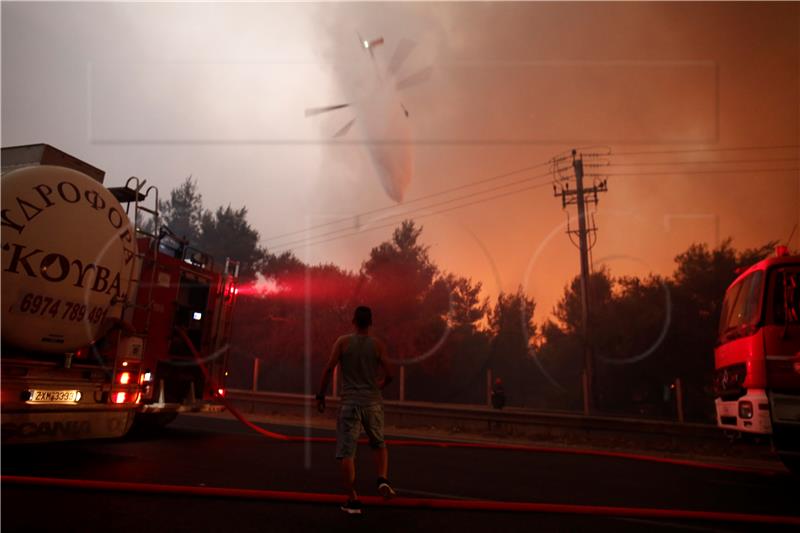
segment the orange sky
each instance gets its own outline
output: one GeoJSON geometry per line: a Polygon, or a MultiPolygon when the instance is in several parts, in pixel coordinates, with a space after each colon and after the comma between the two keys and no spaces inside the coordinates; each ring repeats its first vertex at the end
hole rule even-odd
{"type": "MultiPolygon", "coordinates": [[[[315,120],[304,119],[304,108],[362,98],[375,75],[354,33],[385,37],[385,48],[376,50],[377,65],[384,68],[401,38],[418,43],[400,74],[432,66],[430,80],[402,92],[401,99],[410,112],[415,170],[406,201],[538,163],[575,146],[607,145],[613,153],[795,145],[781,150],[619,155],[607,158],[614,163],[669,163],[609,168],[610,178],[595,217],[600,228],[593,258],[617,274],[670,273],[674,256],[695,241],[714,243],[729,235],[741,248],[787,237],[800,218],[800,172],[763,170],[796,168],[800,141],[800,7],[796,4],[513,3],[216,5],[96,4],[47,5],[2,3],[2,145],[46,141],[109,171],[109,183],[118,184],[131,174],[148,178],[166,192],[191,173],[198,181],[208,205],[247,205],[253,224],[264,238],[392,205],[377,180],[367,150],[357,131],[342,144],[328,144],[329,136],[354,115],[348,110],[315,120]],[[758,161],[677,167],[676,161],[758,161]],[[720,171],[715,173],[685,173],[682,169],[720,171]]],[[[540,302],[539,321],[550,310],[570,277],[578,273],[578,254],[559,227],[567,218],[549,186],[545,186],[420,219],[433,257],[442,268],[483,281],[489,296],[522,284],[540,302]]],[[[299,257],[357,269],[371,247],[389,237],[390,227],[367,231],[401,218],[377,220],[359,217],[360,233],[310,247],[294,247],[299,257]]],[[[542,168],[490,183],[495,186],[542,173],[542,168]]],[[[422,202],[380,213],[386,215],[427,204],[422,202]]],[[[799,230],[792,245],[800,249],[799,230]]]]}

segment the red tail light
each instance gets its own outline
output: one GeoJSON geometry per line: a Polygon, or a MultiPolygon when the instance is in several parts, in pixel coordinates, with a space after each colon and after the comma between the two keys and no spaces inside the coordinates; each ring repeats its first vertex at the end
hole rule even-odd
{"type": "Polygon", "coordinates": [[[128,395],[124,392],[118,392],[114,395],[113,399],[114,403],[120,404],[125,402],[128,395]]]}
{"type": "Polygon", "coordinates": [[[218,390],[217,388],[217,395],[220,397],[224,397],[225,395],[225,391],[223,388],[219,388],[218,390]]]}
{"type": "Polygon", "coordinates": [[[129,384],[131,376],[132,375],[128,372],[123,372],[119,374],[118,379],[119,384],[125,385],[129,384]]]}

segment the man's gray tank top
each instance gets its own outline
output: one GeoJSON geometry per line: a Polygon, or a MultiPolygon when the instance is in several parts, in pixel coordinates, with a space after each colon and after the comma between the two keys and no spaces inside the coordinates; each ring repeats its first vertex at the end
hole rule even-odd
{"type": "Polygon", "coordinates": [[[377,383],[377,374],[380,361],[380,356],[374,339],[366,335],[352,334],[343,346],[340,360],[342,377],[342,402],[351,403],[362,405],[382,404],[382,396],[377,383]]]}

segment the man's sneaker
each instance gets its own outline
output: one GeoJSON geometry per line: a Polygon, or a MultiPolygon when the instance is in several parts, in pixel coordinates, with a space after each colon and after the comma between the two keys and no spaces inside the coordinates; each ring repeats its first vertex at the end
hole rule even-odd
{"type": "Polygon", "coordinates": [[[397,495],[387,478],[378,478],[377,483],[377,487],[378,491],[383,498],[389,499],[397,495]]]}
{"type": "Polygon", "coordinates": [[[363,507],[362,503],[358,500],[349,499],[341,506],[341,510],[349,514],[361,514],[363,507]]]}

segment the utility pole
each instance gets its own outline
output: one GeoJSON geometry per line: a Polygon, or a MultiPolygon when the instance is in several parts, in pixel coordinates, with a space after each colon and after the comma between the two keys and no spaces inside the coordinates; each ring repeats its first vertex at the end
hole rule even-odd
{"type": "Polygon", "coordinates": [[[591,345],[589,341],[589,274],[588,246],[583,177],[583,157],[576,158],[576,150],[572,150],[572,163],[575,175],[576,185],[576,196],[579,228],[578,232],[580,256],[581,288],[581,306],[583,337],[584,359],[584,371],[586,375],[586,397],[584,401],[587,410],[591,411],[594,401],[594,383],[593,360],[591,345]]]}
{"type": "MultiPolygon", "coordinates": [[[[584,406],[585,414],[589,414],[594,404],[594,370],[590,327],[589,320],[590,300],[589,295],[590,271],[589,252],[594,243],[589,244],[589,236],[596,234],[597,229],[593,219],[589,221],[586,214],[586,204],[598,204],[598,193],[607,191],[607,181],[595,182],[593,186],[588,188],[584,186],[584,168],[583,155],[577,157],[577,151],[572,149],[572,166],[575,182],[575,189],[570,189],[568,177],[559,176],[560,191],[554,184],[554,195],[562,197],[562,209],[575,203],[578,214],[578,229],[574,230],[568,225],[567,232],[571,240],[573,235],[577,235],[578,241],[577,246],[580,252],[581,296],[581,315],[584,357],[584,373],[585,377],[584,394],[584,406]]],[[[557,161],[555,171],[561,172],[566,169],[558,168],[557,161]]]]}

